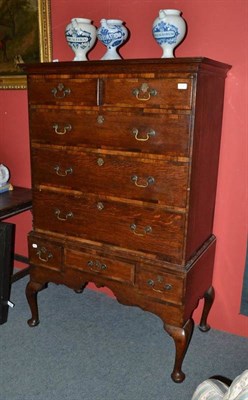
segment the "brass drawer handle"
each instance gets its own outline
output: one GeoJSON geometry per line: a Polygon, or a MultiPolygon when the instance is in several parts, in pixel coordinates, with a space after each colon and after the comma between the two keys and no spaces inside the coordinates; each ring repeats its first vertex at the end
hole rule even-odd
{"type": "Polygon", "coordinates": [[[107,265],[102,263],[101,262],[97,260],[93,261],[94,260],[89,260],[87,263],[88,268],[92,271],[95,272],[99,272],[103,271],[107,269],[107,265]]]}
{"type": "Polygon", "coordinates": [[[146,236],[147,234],[152,232],[152,228],[153,227],[149,226],[144,227],[143,231],[144,232],[140,233],[136,231],[137,228],[136,223],[135,225],[134,223],[130,225],[130,228],[133,233],[138,236],[146,236]]]}
{"type": "Polygon", "coordinates": [[[63,135],[72,130],[72,126],[69,124],[64,125],[63,129],[61,126],[61,130],[59,130],[60,126],[59,128],[59,124],[55,124],[54,123],[53,128],[56,134],[61,135],[63,135]]]}
{"type": "Polygon", "coordinates": [[[151,129],[147,132],[146,131],[146,135],[145,137],[139,136],[139,130],[137,128],[133,128],[132,130],[132,134],[134,135],[136,140],[139,141],[148,141],[150,138],[151,137],[155,136],[156,133],[155,130],[151,129]]]}
{"type": "Polygon", "coordinates": [[[69,219],[69,218],[73,218],[73,214],[70,210],[68,213],[66,213],[64,217],[59,215],[61,215],[61,210],[57,209],[55,209],[55,213],[54,211],[56,218],[57,216],[57,219],[61,221],[65,221],[69,219]]]}
{"type": "Polygon", "coordinates": [[[149,187],[147,186],[154,184],[155,182],[155,181],[154,177],[150,176],[146,179],[146,183],[145,184],[139,183],[137,182],[141,179],[136,175],[134,175],[131,177],[131,181],[135,183],[134,184],[138,187],[143,188],[149,187]]]}
{"type": "MultiPolygon", "coordinates": [[[[155,283],[154,280],[150,279],[148,281],[147,279],[147,284],[152,290],[156,292],[163,293],[164,290],[167,291],[173,290],[172,289],[172,285],[170,284],[165,284],[163,288],[165,290],[156,289],[155,287],[155,283]]],[[[158,281],[159,283],[159,278],[158,281]]]]}
{"type": "Polygon", "coordinates": [[[66,169],[63,172],[60,168],[60,166],[56,165],[54,168],[55,171],[58,176],[62,176],[63,177],[73,173],[73,171],[72,167],[70,167],[66,169]]]}
{"type": "Polygon", "coordinates": [[[37,250],[36,254],[38,257],[40,261],[47,262],[53,257],[52,253],[47,250],[47,248],[43,247],[42,247],[37,250]]]}
{"type": "Polygon", "coordinates": [[[51,92],[55,98],[59,98],[60,99],[70,95],[71,91],[70,88],[65,88],[65,87],[62,82],[57,85],[57,87],[51,89],[51,92]]]}
{"type": "Polygon", "coordinates": [[[136,97],[137,100],[142,101],[146,101],[150,100],[151,96],[156,96],[157,94],[157,90],[155,89],[151,89],[147,83],[142,83],[140,87],[141,88],[136,88],[132,90],[132,94],[136,97]],[[140,95],[141,93],[141,97],[140,95]]]}

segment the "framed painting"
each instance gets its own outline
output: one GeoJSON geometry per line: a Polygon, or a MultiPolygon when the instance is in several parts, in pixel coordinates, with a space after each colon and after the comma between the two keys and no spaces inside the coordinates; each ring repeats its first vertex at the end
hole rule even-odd
{"type": "Polygon", "coordinates": [[[0,22],[0,89],[26,89],[27,85],[26,77],[21,68],[22,63],[42,62],[51,61],[52,57],[51,19],[51,5],[50,0],[0,0],[0,13],[1,17],[0,22]]]}

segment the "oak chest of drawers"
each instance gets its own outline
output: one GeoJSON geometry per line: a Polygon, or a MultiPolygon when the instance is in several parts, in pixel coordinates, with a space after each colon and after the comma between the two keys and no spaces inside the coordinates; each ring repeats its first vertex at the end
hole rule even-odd
{"type": "Polygon", "coordinates": [[[32,267],[27,290],[27,297],[32,313],[29,326],[38,325],[37,293],[50,282],[64,284],[79,292],[90,282],[110,288],[121,303],[140,307],[156,314],[163,320],[165,329],[175,339],[176,355],[172,378],[179,383],[185,376],[181,368],[193,329],[192,314],[201,297],[205,299],[200,329],[208,331],[207,316],[214,298],[212,278],[216,240],[212,232],[216,189],[225,79],[229,66],[206,58],[180,58],[166,60],[158,59],[48,63],[23,66],[28,76],[28,86],[33,202],[33,230],[29,236],[29,254],[32,267]]]}

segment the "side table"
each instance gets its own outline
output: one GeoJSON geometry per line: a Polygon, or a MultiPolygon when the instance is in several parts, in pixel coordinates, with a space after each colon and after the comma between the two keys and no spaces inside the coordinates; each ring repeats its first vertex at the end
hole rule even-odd
{"type": "Polygon", "coordinates": [[[0,194],[0,324],[7,322],[8,312],[9,307],[12,303],[10,301],[11,284],[28,274],[29,270],[29,266],[18,272],[13,275],[14,259],[21,262],[28,264],[28,258],[14,253],[15,235],[15,224],[2,221],[6,219],[23,212],[32,209],[32,193],[31,189],[19,187],[14,187],[14,190],[0,194]]]}

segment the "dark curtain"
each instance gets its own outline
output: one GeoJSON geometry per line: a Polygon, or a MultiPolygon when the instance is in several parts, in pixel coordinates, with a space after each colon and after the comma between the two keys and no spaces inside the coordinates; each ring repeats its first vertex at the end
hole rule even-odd
{"type": "Polygon", "coordinates": [[[247,248],[246,262],[244,276],[242,293],[241,302],[241,306],[240,310],[241,314],[246,315],[248,316],[248,245],[247,248]]]}

